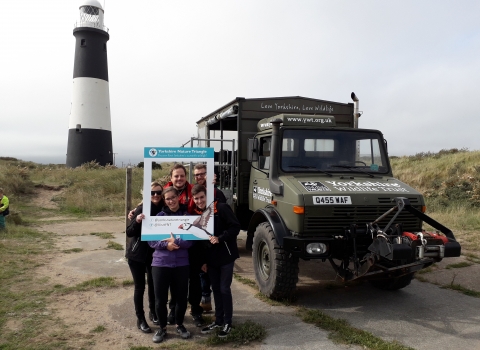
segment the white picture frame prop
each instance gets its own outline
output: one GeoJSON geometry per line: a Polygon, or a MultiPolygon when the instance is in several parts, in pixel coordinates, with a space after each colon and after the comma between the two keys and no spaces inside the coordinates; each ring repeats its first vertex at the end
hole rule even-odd
{"type": "MultiPolygon", "coordinates": [[[[205,231],[200,228],[193,225],[195,221],[201,217],[197,215],[185,216],[150,216],[151,202],[152,163],[155,162],[161,164],[167,162],[172,164],[177,163],[183,163],[188,170],[188,163],[205,163],[207,167],[207,176],[206,180],[207,188],[207,207],[213,203],[214,199],[214,188],[213,184],[214,174],[214,148],[162,147],[144,147],[144,172],[143,195],[143,213],[145,217],[142,224],[141,241],[156,241],[170,238],[170,233],[173,233],[176,238],[181,238],[184,240],[203,240],[208,239],[209,234],[213,235],[213,214],[208,221],[205,231]],[[189,229],[179,228],[180,224],[189,229]]],[[[193,166],[191,170],[193,173],[193,166]]]]}

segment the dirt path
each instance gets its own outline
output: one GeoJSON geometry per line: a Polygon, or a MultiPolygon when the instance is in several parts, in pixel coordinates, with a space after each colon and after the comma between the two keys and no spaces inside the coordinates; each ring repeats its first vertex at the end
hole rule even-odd
{"type": "MultiPolygon", "coordinates": [[[[70,287],[97,277],[114,277],[118,281],[131,281],[131,275],[122,250],[107,249],[107,242],[112,241],[125,246],[125,233],[123,217],[97,217],[87,221],[72,221],[68,218],[56,216],[44,219],[49,221],[39,227],[41,231],[50,232],[54,235],[56,253],[42,266],[36,270],[39,279],[47,279],[49,284],[70,287]],[[92,233],[110,233],[112,238],[103,239],[98,235],[92,235],[92,233]]],[[[64,335],[59,335],[59,339],[65,339],[73,349],[128,349],[132,346],[153,346],[151,334],[142,334],[135,326],[136,320],[133,307],[133,285],[128,285],[108,289],[100,288],[84,292],[73,292],[55,296],[55,300],[50,305],[52,314],[61,319],[68,328],[64,335]],[[105,328],[100,332],[92,332],[98,325],[105,328]]],[[[454,259],[446,259],[430,272],[422,275],[425,280],[442,285],[454,282],[472,290],[480,291],[480,264],[475,264],[468,267],[453,269],[446,269],[446,265],[466,261],[465,256],[454,259]]],[[[235,271],[249,278],[254,278],[247,258],[242,258],[235,271]]],[[[37,205],[56,207],[51,200],[53,192],[41,189],[37,205]]],[[[190,318],[186,317],[186,327],[193,332],[193,339],[205,339],[194,326],[190,318]]],[[[180,340],[174,335],[165,344],[180,340]]],[[[304,278],[299,283],[318,283],[304,278]]],[[[244,289],[241,293],[253,293],[244,289]]],[[[268,313],[277,312],[272,308],[268,313]]],[[[239,246],[243,246],[243,241],[239,241],[239,246]]],[[[259,343],[252,348],[260,348],[259,343]]],[[[199,344],[195,349],[203,349],[199,344]]],[[[247,314],[239,317],[251,317],[247,314]]],[[[170,331],[172,335],[173,327],[170,331]]]]}

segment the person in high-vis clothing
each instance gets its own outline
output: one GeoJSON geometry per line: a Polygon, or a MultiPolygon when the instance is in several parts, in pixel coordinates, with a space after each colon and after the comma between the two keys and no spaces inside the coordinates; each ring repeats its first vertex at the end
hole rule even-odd
{"type": "Polygon", "coordinates": [[[4,195],[4,191],[1,187],[0,190],[0,230],[4,230],[6,227],[5,219],[6,215],[8,215],[9,202],[8,198],[4,195]]]}

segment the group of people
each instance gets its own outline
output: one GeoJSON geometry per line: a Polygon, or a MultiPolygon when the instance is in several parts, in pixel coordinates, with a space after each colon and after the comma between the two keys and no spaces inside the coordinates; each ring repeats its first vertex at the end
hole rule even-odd
{"type": "MultiPolygon", "coordinates": [[[[196,327],[203,327],[201,333],[208,334],[220,327],[218,337],[227,337],[232,328],[233,303],[231,290],[234,262],[239,256],[236,240],[240,230],[240,225],[231,208],[227,205],[224,194],[218,189],[214,187],[214,230],[207,240],[198,240],[192,241],[175,238],[172,233],[170,238],[160,241],[141,241],[141,225],[145,215],[141,204],[128,215],[132,221],[126,231],[128,237],[132,237],[126,253],[134,282],[134,302],[138,328],[143,332],[148,333],[152,331],[146,320],[143,303],[146,281],[148,287],[149,317],[152,322],[160,327],[153,337],[153,342],[157,343],[162,342],[167,335],[167,324],[176,326],[176,332],[185,340],[191,336],[183,324],[188,302],[191,306],[191,314],[196,327]],[[215,303],[215,321],[206,326],[201,314],[211,308],[210,301],[210,284],[215,303]],[[166,309],[169,304],[170,312],[166,309]],[[170,302],[168,294],[170,290],[170,302]]],[[[151,199],[150,216],[176,216],[201,215],[209,206],[207,202],[206,177],[207,169],[205,164],[198,164],[194,167],[195,185],[187,183],[185,167],[181,164],[175,164],[170,171],[170,181],[163,188],[159,182],[151,183],[151,199]]]]}

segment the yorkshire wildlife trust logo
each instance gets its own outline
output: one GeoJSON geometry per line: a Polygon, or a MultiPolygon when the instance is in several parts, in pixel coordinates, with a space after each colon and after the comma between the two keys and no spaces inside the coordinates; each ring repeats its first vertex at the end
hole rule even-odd
{"type": "Polygon", "coordinates": [[[300,184],[309,192],[322,192],[331,191],[327,186],[322,183],[318,181],[311,181],[303,182],[299,181],[300,184]]]}
{"type": "Polygon", "coordinates": [[[149,154],[151,157],[155,157],[157,154],[157,150],[153,148],[149,150],[149,154]]]}

